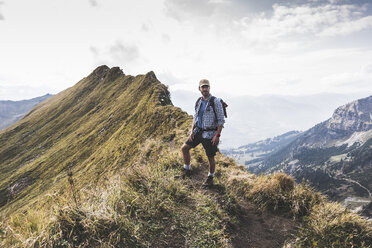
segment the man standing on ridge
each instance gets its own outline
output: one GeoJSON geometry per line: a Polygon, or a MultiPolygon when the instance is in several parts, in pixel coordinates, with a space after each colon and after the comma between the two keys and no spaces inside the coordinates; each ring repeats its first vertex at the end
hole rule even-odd
{"type": "Polygon", "coordinates": [[[199,83],[199,90],[202,95],[197,101],[195,105],[195,111],[193,123],[189,137],[181,148],[184,162],[184,166],[181,177],[184,178],[191,176],[190,157],[190,149],[193,148],[202,143],[207,155],[209,163],[209,171],[207,179],[203,185],[203,187],[212,186],[215,170],[215,156],[217,151],[217,147],[219,143],[222,129],[225,121],[223,107],[220,99],[213,97],[210,93],[210,85],[208,80],[202,79],[199,83]]]}

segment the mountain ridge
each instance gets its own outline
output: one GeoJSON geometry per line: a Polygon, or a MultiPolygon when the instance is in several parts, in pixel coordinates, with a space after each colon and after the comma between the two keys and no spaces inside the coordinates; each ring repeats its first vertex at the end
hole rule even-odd
{"type": "Polygon", "coordinates": [[[160,83],[153,72],[135,76],[126,75],[117,67],[100,66],[72,87],[38,105],[17,123],[0,132],[0,171],[0,246],[9,247],[192,247],[243,247],[248,245],[259,247],[309,247],[314,241],[325,248],[337,243],[342,245],[349,244],[360,247],[372,246],[372,228],[366,220],[327,200],[308,185],[296,183],[292,178],[282,173],[265,176],[256,176],[246,171],[232,160],[218,153],[216,159],[215,186],[204,190],[201,185],[207,174],[208,159],[200,146],[192,150],[192,179],[179,180],[174,177],[181,172],[183,163],[179,149],[187,137],[193,118],[172,104],[167,87],[160,83]],[[321,217],[323,221],[320,226],[316,221],[321,217]],[[334,223],[337,219],[336,229],[334,223]]]}
{"type": "MultiPolygon", "coordinates": [[[[9,193],[11,188],[16,186],[19,182],[32,182],[46,172],[41,172],[39,166],[44,167],[53,174],[58,174],[58,171],[53,172],[50,168],[56,167],[50,165],[57,163],[59,170],[64,170],[68,165],[77,163],[76,161],[86,160],[91,156],[96,160],[94,149],[101,146],[105,146],[110,137],[124,127],[117,124],[122,122],[128,126],[142,117],[150,118],[151,113],[158,122],[161,115],[168,113],[164,111],[159,117],[151,108],[155,109],[160,106],[164,106],[170,103],[166,88],[158,82],[153,72],[135,77],[131,76],[125,76],[118,67],[110,69],[106,66],[100,66],[87,77],[81,80],[74,86],[48,99],[29,112],[18,124],[0,132],[0,142],[6,142],[11,145],[0,148],[0,162],[3,172],[0,178],[0,190],[2,196],[9,193]],[[137,103],[134,96],[129,100],[130,92],[138,92],[137,103]],[[141,95],[145,89],[149,96],[144,100],[141,95]],[[95,141],[95,146],[86,148],[86,144],[95,141]],[[116,111],[126,111],[128,115],[118,115],[116,111]],[[99,113],[102,108],[107,109],[111,113],[99,113]],[[25,171],[17,173],[12,168],[20,168],[25,171]],[[27,154],[20,153],[22,150],[32,151],[27,154]],[[84,147],[83,151],[79,151],[78,146],[84,147]]],[[[156,133],[157,128],[149,122],[145,127],[149,129],[142,132],[147,134],[156,133]]],[[[122,148],[125,152],[133,152],[133,149],[126,149],[122,148]]],[[[139,133],[134,140],[144,135],[139,133]]],[[[135,127],[131,127],[131,132],[135,133],[135,127]]]]}

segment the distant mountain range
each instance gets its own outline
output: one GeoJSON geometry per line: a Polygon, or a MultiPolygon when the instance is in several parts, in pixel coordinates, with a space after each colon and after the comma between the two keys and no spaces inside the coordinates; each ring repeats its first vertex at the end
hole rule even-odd
{"type": "Polygon", "coordinates": [[[304,179],[310,181],[313,186],[325,193],[333,199],[342,200],[352,197],[358,197],[371,198],[372,186],[372,182],[370,179],[372,175],[372,96],[357,100],[340,107],[335,110],[331,118],[323,122],[318,124],[306,131],[301,133],[294,133],[293,139],[283,146],[288,135],[278,136],[277,140],[283,142],[272,142],[276,139],[268,139],[267,142],[260,142],[243,147],[232,151],[253,151],[251,149],[257,147],[262,149],[256,149],[253,154],[263,154],[265,155],[252,160],[244,160],[248,170],[257,174],[264,173],[271,173],[277,171],[281,171],[293,176],[299,181],[304,179]],[[261,147],[260,144],[266,144],[261,147]]]}
{"type": "Polygon", "coordinates": [[[46,94],[46,95],[27,100],[15,101],[9,101],[11,100],[4,101],[0,101],[0,130],[5,128],[16,122],[31,110],[36,105],[52,96],[51,94],[46,94]]]}
{"type": "Polygon", "coordinates": [[[287,145],[300,135],[303,132],[297,131],[291,131],[284,134],[277,136],[273,138],[270,138],[253,143],[247,145],[241,146],[235,149],[221,149],[221,152],[226,155],[235,159],[238,163],[243,164],[247,164],[256,163],[262,161],[269,156],[273,154],[279,150],[287,145]]]}

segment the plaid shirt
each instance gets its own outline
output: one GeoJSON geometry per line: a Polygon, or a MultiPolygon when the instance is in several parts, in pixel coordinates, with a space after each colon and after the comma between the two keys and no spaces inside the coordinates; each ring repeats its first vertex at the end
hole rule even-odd
{"type": "MultiPolygon", "coordinates": [[[[217,121],[212,107],[209,101],[212,96],[213,95],[211,95],[207,98],[208,102],[206,106],[206,109],[203,114],[202,121],[203,129],[217,129],[218,126],[223,126],[225,122],[223,109],[222,104],[219,98],[215,98],[214,102],[216,114],[217,116],[217,121]]],[[[195,127],[193,131],[195,133],[199,131],[200,129],[196,126],[198,119],[198,114],[201,104],[202,101],[199,101],[199,102],[195,109],[194,120],[195,127]]],[[[202,137],[208,139],[212,139],[215,134],[216,134],[216,130],[213,130],[209,131],[203,131],[202,137]]]]}

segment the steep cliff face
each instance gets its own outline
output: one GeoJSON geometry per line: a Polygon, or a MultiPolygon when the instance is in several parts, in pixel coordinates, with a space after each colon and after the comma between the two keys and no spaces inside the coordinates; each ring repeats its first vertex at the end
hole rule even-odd
{"type": "Polygon", "coordinates": [[[326,147],[341,146],[345,144],[349,146],[358,143],[361,145],[369,139],[370,135],[370,131],[372,128],[372,96],[366,98],[357,100],[336,109],[331,118],[324,122],[317,125],[304,133],[302,140],[300,141],[298,145],[307,147],[318,148],[326,147]]]}
{"type": "Polygon", "coordinates": [[[372,174],[372,148],[371,144],[372,140],[372,96],[357,100],[336,109],[331,118],[313,127],[297,137],[293,142],[276,153],[269,156],[265,161],[256,163],[249,164],[247,168],[256,173],[270,173],[276,171],[283,171],[292,175],[298,180],[307,179],[311,181],[316,187],[335,199],[344,199],[350,196],[356,196],[371,197],[372,185],[369,179],[372,174]]]}
{"type": "Polygon", "coordinates": [[[326,125],[328,129],[333,130],[342,130],[350,132],[350,133],[367,131],[372,129],[372,96],[362,99],[357,100],[353,102],[340,107],[336,109],[331,119],[327,121],[326,125]]]}

